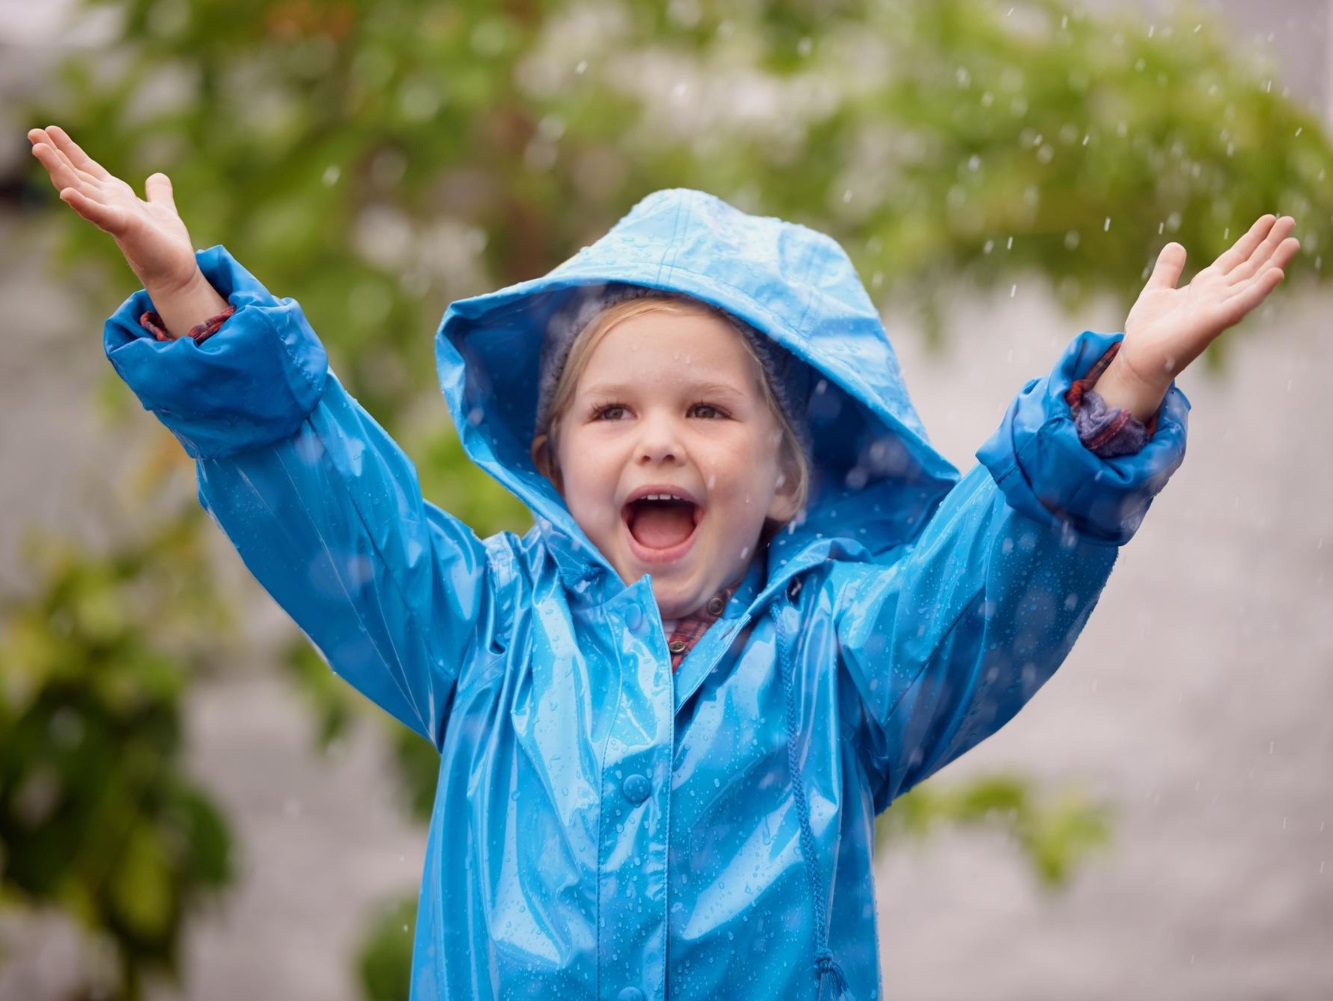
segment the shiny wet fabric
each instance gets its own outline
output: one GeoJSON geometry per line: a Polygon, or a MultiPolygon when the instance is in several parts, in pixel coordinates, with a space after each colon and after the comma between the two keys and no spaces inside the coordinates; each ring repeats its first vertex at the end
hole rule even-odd
{"type": "Polygon", "coordinates": [[[881,995],[871,862],[874,816],[900,794],[1002,726],[1059,666],[1092,609],[1116,555],[1183,454],[1187,402],[1173,389],[1151,442],[1137,455],[1102,461],[1081,446],[1062,395],[1115,338],[1079,336],[1049,377],[1028,384],[962,481],[926,440],[876,312],[845,255],[831,240],[800,227],[743,214],[698,192],[665,191],[646,199],[606,237],[545,278],[451,306],[436,338],[442,387],[468,453],[534,511],[534,529],[484,540],[421,498],[412,463],[340,386],[298,305],[275,298],[218,247],[199,256],[206,275],[238,311],[207,343],[153,341],[136,324],[149,304],[141,292],[106,323],[110,361],[197,460],[200,498],[256,575],[344,679],[440,749],[439,781],[422,879],[413,968],[414,1001],[454,998],[873,998],[881,995]],[[810,510],[757,558],[735,599],[674,672],[647,578],[625,586],[583,535],[529,459],[541,333],[599,287],[619,281],[702,297],[740,316],[815,370],[808,407],[816,470],[810,510]]]}

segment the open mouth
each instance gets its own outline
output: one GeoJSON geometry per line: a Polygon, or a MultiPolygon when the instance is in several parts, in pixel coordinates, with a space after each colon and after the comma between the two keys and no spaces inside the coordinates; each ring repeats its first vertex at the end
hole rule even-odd
{"type": "Polygon", "coordinates": [[[693,536],[702,516],[702,508],[692,500],[678,493],[657,492],[645,494],[629,501],[623,509],[623,515],[628,531],[635,542],[644,549],[665,554],[687,543],[693,536]]]}

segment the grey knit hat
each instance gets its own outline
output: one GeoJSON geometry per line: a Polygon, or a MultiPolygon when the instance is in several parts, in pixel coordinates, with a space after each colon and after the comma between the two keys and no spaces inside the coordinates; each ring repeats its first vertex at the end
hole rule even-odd
{"type": "Polygon", "coordinates": [[[536,436],[547,432],[551,423],[555,392],[575,341],[594,319],[604,311],[623,302],[643,298],[657,298],[701,304],[723,315],[744,337],[760,362],[766,382],[780,411],[793,431],[807,460],[811,457],[811,434],[806,414],[810,382],[810,369],[767,336],[725,310],[683,294],[628,284],[606,284],[581,288],[550,318],[540,352],[536,436]]]}

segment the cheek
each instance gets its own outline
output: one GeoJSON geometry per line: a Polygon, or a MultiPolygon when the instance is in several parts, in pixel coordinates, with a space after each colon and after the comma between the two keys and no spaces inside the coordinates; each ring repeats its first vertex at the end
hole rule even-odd
{"type": "Polygon", "coordinates": [[[561,493],[571,511],[582,520],[600,515],[614,507],[610,502],[616,482],[614,471],[608,463],[600,461],[596,452],[587,448],[580,449],[578,441],[570,441],[568,446],[560,451],[561,493]]]}

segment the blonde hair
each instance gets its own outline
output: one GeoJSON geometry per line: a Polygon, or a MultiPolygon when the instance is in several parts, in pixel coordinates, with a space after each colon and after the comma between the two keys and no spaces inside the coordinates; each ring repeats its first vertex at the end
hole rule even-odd
{"type": "Polygon", "coordinates": [[[788,418],[779,405],[766,368],[744,328],[727,312],[702,301],[669,292],[656,292],[616,303],[598,313],[575,338],[553,392],[548,428],[534,442],[534,454],[544,449],[547,469],[555,471],[555,444],[561,419],[572,402],[577,384],[597,345],[615,327],[630,318],[652,312],[689,313],[711,317],[722,321],[735,333],[758,372],[762,399],[779,426],[781,437],[779,448],[780,465],[795,476],[794,509],[797,513],[804,509],[809,494],[810,480],[809,463],[799,439],[788,418]]]}

